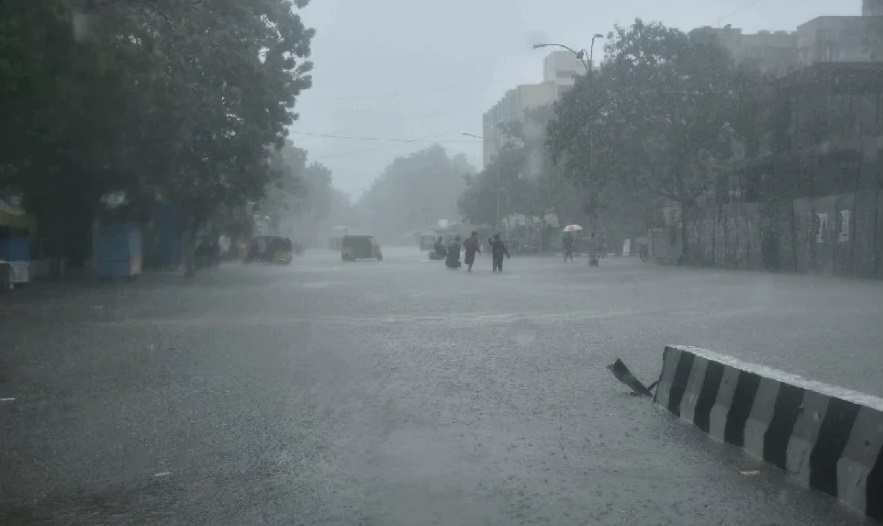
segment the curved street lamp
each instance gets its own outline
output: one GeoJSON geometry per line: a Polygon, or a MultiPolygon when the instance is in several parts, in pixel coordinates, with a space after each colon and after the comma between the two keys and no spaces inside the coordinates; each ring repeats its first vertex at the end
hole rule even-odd
{"type": "Polygon", "coordinates": [[[559,47],[567,50],[574,54],[578,60],[582,62],[588,74],[591,70],[591,67],[585,59],[585,50],[576,51],[576,50],[568,46],[562,44],[552,43],[542,43],[533,45],[533,49],[538,49],[548,47],[559,47]]]}
{"type": "Polygon", "coordinates": [[[587,72],[591,75],[593,67],[593,52],[595,40],[598,38],[604,38],[604,35],[597,33],[593,35],[589,51],[582,49],[578,51],[568,46],[557,43],[543,43],[532,45],[533,49],[537,49],[547,47],[559,47],[567,50],[574,54],[578,60],[582,62],[587,72]]]}
{"type": "Polygon", "coordinates": [[[598,38],[604,38],[604,34],[596,33],[592,38],[590,48],[590,57],[589,61],[591,66],[593,67],[593,53],[595,41],[598,38]]]}
{"type": "MultiPolygon", "coordinates": [[[[593,74],[593,53],[595,40],[599,38],[604,38],[604,34],[596,33],[592,38],[589,52],[584,49],[577,51],[571,47],[556,43],[549,43],[535,44],[532,49],[537,49],[550,46],[563,48],[571,52],[582,62],[586,69],[587,75],[591,77],[593,74]],[[585,60],[588,54],[588,62],[585,60]]],[[[590,172],[594,173],[594,125],[590,121],[589,126],[589,139],[590,143],[589,152],[589,168],[590,172]]],[[[596,230],[597,222],[596,211],[597,207],[593,205],[592,230],[593,239],[596,230]]],[[[597,266],[598,263],[597,255],[591,253],[589,264],[597,266]]],[[[592,194],[591,200],[597,199],[596,194],[592,194]]]]}

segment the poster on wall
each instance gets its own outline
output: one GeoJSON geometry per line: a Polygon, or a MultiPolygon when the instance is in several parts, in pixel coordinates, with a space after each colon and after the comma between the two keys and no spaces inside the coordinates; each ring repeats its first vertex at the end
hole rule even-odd
{"type": "Polygon", "coordinates": [[[828,219],[828,213],[817,213],[817,223],[816,244],[824,244],[825,240],[824,234],[827,229],[828,219]]]}
{"type": "Polygon", "coordinates": [[[840,230],[838,238],[840,242],[849,242],[849,231],[850,217],[851,215],[850,210],[842,210],[839,212],[840,218],[840,230]]]}

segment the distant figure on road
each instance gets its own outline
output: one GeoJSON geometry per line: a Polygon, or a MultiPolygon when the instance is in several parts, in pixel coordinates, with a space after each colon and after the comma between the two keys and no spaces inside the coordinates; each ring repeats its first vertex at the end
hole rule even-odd
{"type": "Polygon", "coordinates": [[[436,240],[434,245],[434,249],[435,253],[442,256],[446,255],[447,250],[444,245],[443,238],[442,236],[438,236],[436,240]]]}
{"type": "Polygon", "coordinates": [[[599,256],[599,249],[595,235],[595,232],[593,231],[588,241],[588,245],[589,263],[590,266],[598,266],[599,256]]]}
{"type": "Polygon", "coordinates": [[[503,258],[504,254],[507,258],[512,259],[508,252],[503,241],[500,238],[500,234],[498,233],[494,235],[493,240],[489,240],[492,249],[493,269],[494,272],[498,271],[503,272],[503,258]]]}
{"type": "Polygon", "coordinates": [[[467,266],[468,270],[466,271],[470,272],[474,263],[476,252],[480,254],[481,253],[477,230],[472,232],[470,236],[463,244],[465,251],[465,255],[464,262],[467,266]]]}
{"type": "Polygon", "coordinates": [[[461,266],[460,257],[460,237],[456,236],[452,244],[448,247],[447,251],[447,255],[445,264],[448,268],[453,269],[457,269],[461,266]]]}
{"type": "Polygon", "coordinates": [[[565,253],[564,256],[565,263],[569,258],[572,263],[573,259],[573,250],[574,240],[572,232],[565,232],[562,237],[562,242],[565,253]]]}

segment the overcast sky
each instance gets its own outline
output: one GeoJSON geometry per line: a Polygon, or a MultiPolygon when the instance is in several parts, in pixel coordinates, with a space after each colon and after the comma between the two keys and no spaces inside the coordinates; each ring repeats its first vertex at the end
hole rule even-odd
{"type": "MultiPolygon", "coordinates": [[[[301,118],[291,127],[293,143],[308,150],[311,158],[332,168],[335,185],[356,199],[395,157],[405,155],[438,141],[452,153],[465,153],[473,165],[481,169],[481,141],[460,135],[464,132],[481,135],[481,114],[498,101],[508,89],[520,84],[541,82],[544,50],[532,50],[531,45],[542,41],[562,43],[578,49],[588,47],[592,33],[607,33],[616,23],[629,24],[636,16],[686,30],[701,26],[731,24],[746,31],[791,29],[819,15],[858,15],[861,10],[861,0],[460,0],[313,0],[301,13],[307,26],[316,28],[311,57],[315,64],[313,87],[302,94],[296,106],[301,118]],[[331,135],[363,138],[357,139],[321,137],[316,135],[331,135]]],[[[596,57],[602,54],[598,43],[595,52],[596,57]]]]}

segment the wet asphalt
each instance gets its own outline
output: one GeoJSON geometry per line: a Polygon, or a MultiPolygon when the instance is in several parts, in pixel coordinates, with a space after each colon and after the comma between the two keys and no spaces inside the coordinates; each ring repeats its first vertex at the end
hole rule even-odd
{"type": "Polygon", "coordinates": [[[331,252],[313,251],[287,268],[227,265],[188,281],[176,275],[148,274],[135,283],[38,285],[0,298],[0,524],[129,525],[595,525],[855,525],[867,522],[826,495],[799,488],[789,477],[729,446],[718,444],[643,398],[632,397],[604,367],[619,357],[647,384],[658,376],[665,343],[701,346],[827,382],[883,396],[883,283],[758,273],[666,268],[630,259],[608,258],[597,268],[552,258],[512,258],[501,275],[490,273],[490,257],[479,257],[474,273],[450,271],[414,249],[388,249],[384,262],[343,263],[331,252]]]}

